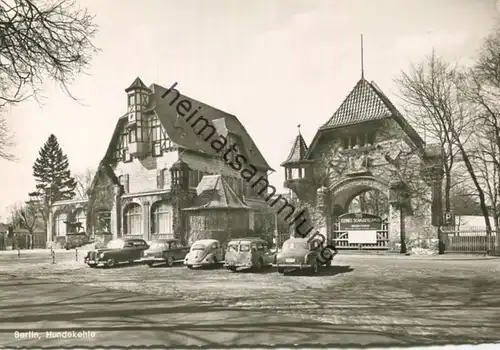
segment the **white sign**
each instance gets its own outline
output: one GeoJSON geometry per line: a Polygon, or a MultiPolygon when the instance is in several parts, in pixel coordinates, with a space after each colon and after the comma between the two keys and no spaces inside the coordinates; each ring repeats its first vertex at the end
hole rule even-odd
{"type": "Polygon", "coordinates": [[[362,230],[358,231],[348,231],[348,240],[349,244],[376,244],[377,242],[377,231],[375,230],[371,231],[371,230],[362,230]]]}

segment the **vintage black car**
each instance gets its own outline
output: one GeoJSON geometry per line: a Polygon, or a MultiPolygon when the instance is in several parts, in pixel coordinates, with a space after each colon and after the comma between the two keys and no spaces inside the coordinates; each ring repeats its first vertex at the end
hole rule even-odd
{"type": "Polygon", "coordinates": [[[164,239],[162,240],[155,240],[151,242],[149,249],[144,252],[144,255],[141,261],[145,262],[151,267],[156,264],[165,264],[169,267],[173,266],[177,262],[183,262],[187,253],[189,252],[190,248],[183,245],[180,240],[176,239],[164,239]]]}
{"type": "Polygon", "coordinates": [[[105,248],[89,251],[85,257],[85,263],[91,267],[95,267],[102,265],[105,267],[112,267],[117,264],[126,262],[131,263],[142,258],[143,252],[149,248],[145,240],[141,239],[114,239],[109,242],[105,248]]]}
{"type": "Polygon", "coordinates": [[[310,240],[307,238],[291,238],[283,243],[282,251],[278,253],[276,261],[277,269],[279,273],[286,273],[294,270],[307,269],[311,271],[314,274],[318,272],[321,265],[329,265],[334,255],[335,254],[329,250],[328,254],[323,254],[329,259],[325,259],[322,254],[320,255],[323,248],[322,243],[318,240],[310,240]]]}

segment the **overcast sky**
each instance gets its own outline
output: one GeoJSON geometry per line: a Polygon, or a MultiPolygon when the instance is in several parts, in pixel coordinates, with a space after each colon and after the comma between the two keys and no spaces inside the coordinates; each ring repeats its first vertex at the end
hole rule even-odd
{"type": "Polygon", "coordinates": [[[0,216],[5,220],[8,215],[5,208],[14,202],[27,199],[27,193],[33,190],[32,166],[40,148],[51,133],[55,134],[68,156],[73,173],[95,167],[104,154],[117,119],[126,112],[126,96],[124,90],[138,75],[148,85],[154,82],[167,87],[177,80],[180,92],[237,116],[246,128],[268,161],[278,172],[271,176],[272,184],[281,189],[285,173],[279,165],[287,156],[300,124],[306,142],[310,143],[318,127],[327,121],[360,78],[360,34],[364,33],[364,55],[365,77],[374,81],[398,104],[393,79],[412,62],[418,61],[435,49],[436,53],[451,60],[467,62],[475,55],[481,40],[500,20],[495,0],[329,0],[325,1],[263,0],[79,0],[80,4],[96,14],[100,30],[95,44],[103,50],[95,58],[88,74],[80,77],[72,86],[72,93],[82,100],[85,105],[80,105],[47,82],[44,103],[41,107],[35,102],[26,102],[12,110],[7,119],[16,135],[16,155],[21,159],[14,163],[0,160],[0,216]]]}

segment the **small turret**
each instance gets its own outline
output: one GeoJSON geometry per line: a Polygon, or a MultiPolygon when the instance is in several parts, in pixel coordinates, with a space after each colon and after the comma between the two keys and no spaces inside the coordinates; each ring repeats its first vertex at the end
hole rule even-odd
{"type": "Polygon", "coordinates": [[[146,122],[144,112],[149,102],[149,95],[151,91],[142,81],[138,76],[134,81],[125,91],[127,93],[128,107],[128,119],[127,124],[129,141],[128,139],[129,154],[140,158],[144,156],[148,153],[149,146],[148,133],[146,129],[146,122]]]}
{"type": "Polygon", "coordinates": [[[298,185],[304,185],[312,180],[312,163],[306,159],[308,148],[306,143],[300,132],[300,125],[298,125],[299,131],[290,151],[289,155],[285,161],[280,165],[285,168],[285,181],[284,186],[291,189],[297,193],[298,185]]]}

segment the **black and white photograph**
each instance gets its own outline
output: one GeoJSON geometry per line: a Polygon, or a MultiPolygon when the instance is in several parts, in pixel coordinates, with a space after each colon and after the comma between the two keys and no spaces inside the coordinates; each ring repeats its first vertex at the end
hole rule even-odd
{"type": "Polygon", "coordinates": [[[500,349],[500,0],[0,0],[0,349],[230,349],[247,348],[404,349],[500,349]]]}

